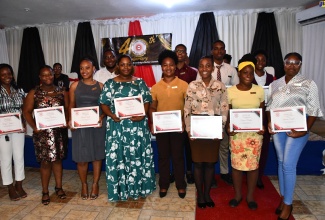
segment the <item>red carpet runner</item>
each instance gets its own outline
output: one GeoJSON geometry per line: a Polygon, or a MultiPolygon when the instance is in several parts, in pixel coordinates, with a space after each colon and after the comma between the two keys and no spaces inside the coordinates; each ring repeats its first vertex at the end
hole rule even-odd
{"type": "MultiPolygon", "coordinates": [[[[233,187],[228,185],[223,181],[221,180],[219,175],[217,175],[217,188],[211,190],[211,196],[216,206],[213,208],[208,208],[202,209],[196,208],[196,220],[276,220],[278,216],[275,214],[275,210],[280,201],[280,197],[278,193],[270,181],[268,177],[263,177],[263,182],[265,187],[263,190],[256,188],[254,193],[254,197],[258,205],[257,210],[253,211],[248,208],[245,198],[247,188],[245,175],[243,175],[243,200],[237,207],[233,208],[228,205],[229,201],[234,197],[234,191],[233,187]]],[[[294,220],[293,215],[288,219],[294,220]]]]}

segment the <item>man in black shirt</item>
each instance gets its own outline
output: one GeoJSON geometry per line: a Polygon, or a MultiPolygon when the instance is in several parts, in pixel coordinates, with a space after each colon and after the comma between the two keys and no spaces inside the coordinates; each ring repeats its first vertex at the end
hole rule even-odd
{"type": "Polygon", "coordinates": [[[54,85],[65,88],[65,91],[69,91],[69,87],[70,83],[69,78],[68,76],[62,73],[62,65],[60,63],[56,63],[53,65],[54,77],[54,85]]]}

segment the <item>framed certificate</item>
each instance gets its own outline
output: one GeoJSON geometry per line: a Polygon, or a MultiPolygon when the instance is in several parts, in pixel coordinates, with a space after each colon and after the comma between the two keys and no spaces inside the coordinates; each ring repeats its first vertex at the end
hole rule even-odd
{"type": "Polygon", "coordinates": [[[230,125],[230,131],[239,132],[244,132],[259,131],[263,129],[262,108],[257,108],[259,109],[230,109],[230,122],[229,127],[230,125]]]}
{"type": "Polygon", "coordinates": [[[129,118],[133,116],[141,116],[145,115],[145,113],[142,96],[140,95],[138,96],[127,97],[121,98],[116,98],[114,99],[115,111],[116,116],[122,119],[125,118],[129,118]]]}
{"type": "Polygon", "coordinates": [[[93,127],[97,127],[100,125],[98,124],[99,118],[99,106],[93,106],[89,107],[73,108],[71,110],[71,123],[73,128],[80,128],[93,127]]]}
{"type": "Polygon", "coordinates": [[[305,110],[305,106],[296,106],[294,107],[289,107],[272,109],[270,110],[271,118],[272,131],[275,132],[287,132],[292,130],[293,129],[299,131],[307,131],[306,114],[305,110]]]}
{"type": "Polygon", "coordinates": [[[222,124],[222,116],[191,116],[191,129],[190,134],[191,132],[191,138],[204,139],[216,139],[214,138],[222,139],[222,131],[223,133],[222,124]]]}
{"type": "Polygon", "coordinates": [[[152,116],[153,120],[153,125],[154,133],[158,133],[175,132],[181,132],[182,130],[182,117],[180,109],[175,111],[167,111],[157,112],[153,112],[152,116]]]}
{"type": "Polygon", "coordinates": [[[21,118],[21,114],[19,113],[8,113],[6,114],[0,114],[0,135],[11,133],[21,132],[23,129],[21,118]]]}
{"type": "Polygon", "coordinates": [[[36,125],[39,130],[66,126],[66,122],[64,110],[63,106],[56,106],[58,107],[53,107],[38,109],[34,109],[34,114],[36,125]]]}

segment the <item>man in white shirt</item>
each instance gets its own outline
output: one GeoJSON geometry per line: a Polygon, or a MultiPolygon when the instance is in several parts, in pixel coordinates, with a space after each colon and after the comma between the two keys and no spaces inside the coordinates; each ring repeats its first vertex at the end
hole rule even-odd
{"type": "Polygon", "coordinates": [[[103,63],[105,66],[106,67],[102,68],[96,72],[93,78],[97,81],[98,81],[104,84],[107,80],[115,77],[116,76],[115,72],[116,62],[117,64],[117,59],[114,51],[110,49],[107,50],[106,49],[103,55],[103,63]]]}
{"type": "MultiPolygon", "coordinates": [[[[213,47],[211,53],[213,57],[214,63],[214,72],[212,73],[212,77],[222,82],[227,86],[235,85],[239,83],[238,75],[236,69],[230,65],[224,62],[223,58],[226,53],[224,41],[218,40],[213,43],[213,47]],[[218,69],[220,69],[220,74],[218,78],[218,69]]],[[[232,185],[232,178],[229,173],[228,160],[229,154],[229,150],[228,135],[224,131],[224,137],[220,144],[219,151],[220,169],[220,173],[221,179],[225,181],[227,184],[232,185]]]]}

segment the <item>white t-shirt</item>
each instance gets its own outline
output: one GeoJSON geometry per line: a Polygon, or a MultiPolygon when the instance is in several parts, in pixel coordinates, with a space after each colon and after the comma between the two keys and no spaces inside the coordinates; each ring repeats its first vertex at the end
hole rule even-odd
{"type": "Polygon", "coordinates": [[[103,84],[109,79],[113,78],[117,76],[114,72],[111,72],[106,69],[106,67],[102,68],[95,73],[93,78],[97,81],[101,82],[103,84]]]}

